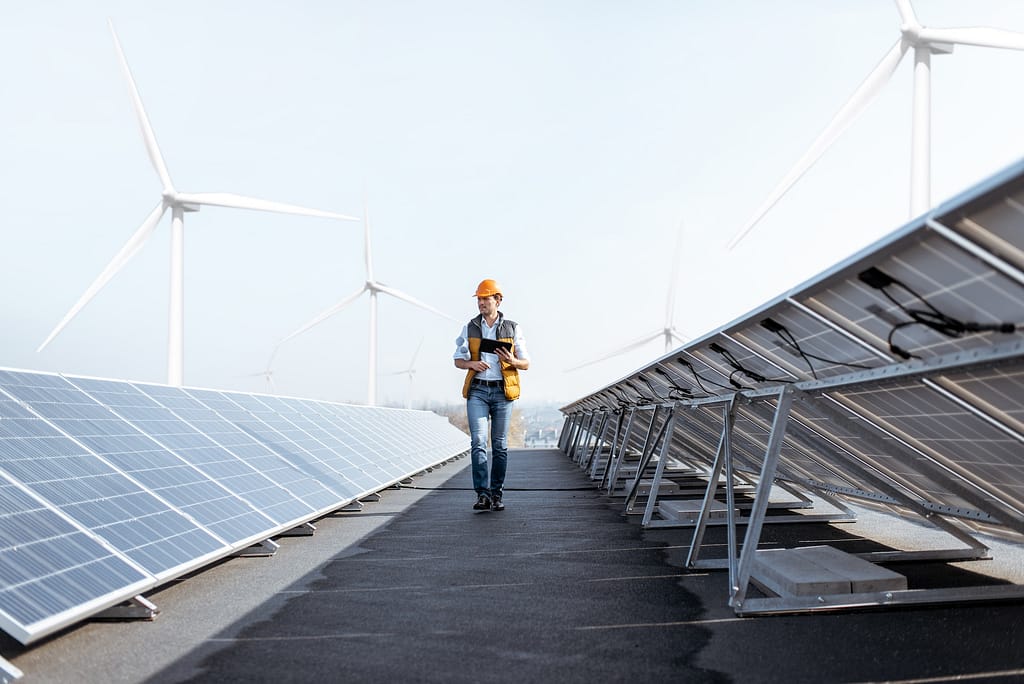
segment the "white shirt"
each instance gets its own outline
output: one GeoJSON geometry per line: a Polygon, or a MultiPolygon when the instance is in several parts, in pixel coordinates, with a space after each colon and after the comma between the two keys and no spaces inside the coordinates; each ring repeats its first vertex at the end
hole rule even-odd
{"type": "MultiPolygon", "coordinates": [[[[486,371],[478,372],[473,378],[483,380],[501,380],[500,360],[496,354],[480,352],[480,359],[490,366],[486,371]]],[[[471,355],[468,345],[468,324],[463,326],[462,330],[456,341],[456,349],[453,355],[453,359],[471,360],[471,355]]],[[[522,324],[516,324],[516,336],[514,342],[515,356],[520,359],[529,360],[522,324]]],[[[503,316],[499,316],[495,321],[494,326],[488,326],[481,316],[481,334],[484,339],[496,339],[496,330],[503,316]]]]}

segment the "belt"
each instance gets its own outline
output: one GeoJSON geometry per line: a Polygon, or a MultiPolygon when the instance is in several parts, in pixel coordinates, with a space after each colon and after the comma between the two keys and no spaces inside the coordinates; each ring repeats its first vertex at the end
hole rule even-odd
{"type": "Polygon", "coordinates": [[[473,385],[476,385],[488,387],[494,387],[503,386],[504,380],[484,380],[474,379],[472,382],[473,385]]]}

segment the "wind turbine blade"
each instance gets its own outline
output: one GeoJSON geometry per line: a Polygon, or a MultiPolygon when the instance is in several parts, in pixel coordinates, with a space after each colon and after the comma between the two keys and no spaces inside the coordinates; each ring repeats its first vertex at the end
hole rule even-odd
{"type": "Polygon", "coordinates": [[[354,221],[361,220],[356,217],[283,203],[265,200],[229,193],[176,193],[174,197],[177,201],[189,203],[255,210],[354,221]]]}
{"type": "Polygon", "coordinates": [[[451,316],[404,293],[396,289],[381,285],[378,282],[377,287],[378,290],[396,298],[426,310],[453,321],[458,322],[458,319],[451,316]]]}
{"type": "Polygon", "coordinates": [[[609,353],[601,357],[567,369],[566,372],[571,372],[600,362],[631,351],[661,337],[663,333],[661,330],[656,332],[609,353]]]}
{"type": "Polygon", "coordinates": [[[152,211],[137,230],[113,258],[106,267],[36,351],[41,352],[116,274],[141,248],[152,234],[166,209],[162,201],[152,211]]]}
{"type": "Polygon", "coordinates": [[[683,225],[681,221],[677,234],[669,283],[666,309],[665,328],[672,328],[672,324],[675,308],[675,302],[678,274],[683,239],[683,225]]]}
{"type": "Polygon", "coordinates": [[[875,98],[894,72],[908,48],[900,38],[833,118],[809,149],[799,160],[747,223],[729,243],[727,249],[731,250],[744,239],[763,217],[813,165],[836,139],[875,98]]]}
{"type": "Polygon", "coordinates": [[[669,332],[672,338],[679,342],[680,344],[684,344],[688,341],[689,337],[684,334],[673,328],[669,332]]]}
{"type": "Polygon", "coordinates": [[[909,0],[895,0],[901,20],[901,25],[906,26],[920,26],[912,6],[909,0]]]}
{"type": "Polygon", "coordinates": [[[422,347],[424,342],[424,338],[421,339],[414,353],[410,362],[409,369],[410,372],[414,372],[415,363],[418,355],[422,347]]]}
{"type": "Polygon", "coordinates": [[[922,28],[919,33],[919,38],[928,42],[952,43],[964,45],[1020,50],[1024,50],[1024,33],[988,27],[960,27],[958,28],[922,28]]]}
{"type": "Polygon", "coordinates": [[[164,192],[173,192],[173,185],[142,102],[140,95],[124,54],[112,21],[108,19],[108,24],[125,78],[128,82],[134,108],[149,158],[160,178],[164,192]]]}
{"type": "Polygon", "coordinates": [[[266,372],[270,372],[272,365],[280,346],[280,343],[277,343],[272,350],[272,352],[267,362],[266,367],[266,372]]]}
{"type": "Polygon", "coordinates": [[[364,231],[364,253],[365,271],[367,275],[367,280],[373,282],[373,266],[370,227],[368,208],[368,203],[366,191],[364,187],[363,198],[363,205],[364,211],[363,215],[364,231]]]}
{"type": "Polygon", "coordinates": [[[365,285],[357,291],[357,292],[324,311],[311,321],[278,342],[278,346],[298,336],[339,312],[358,298],[367,288],[365,285]]]}

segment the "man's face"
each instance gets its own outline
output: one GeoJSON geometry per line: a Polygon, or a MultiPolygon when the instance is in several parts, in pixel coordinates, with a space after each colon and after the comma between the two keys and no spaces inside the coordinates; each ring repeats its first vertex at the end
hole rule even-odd
{"type": "Polygon", "coordinates": [[[500,299],[496,296],[488,296],[486,297],[477,297],[479,312],[487,318],[489,318],[496,315],[500,299]]]}

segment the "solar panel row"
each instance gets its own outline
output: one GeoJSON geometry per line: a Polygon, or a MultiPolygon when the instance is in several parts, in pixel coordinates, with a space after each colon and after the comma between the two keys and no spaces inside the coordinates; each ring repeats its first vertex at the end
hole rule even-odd
{"type": "MultiPolygon", "coordinates": [[[[969,527],[1019,541],[1024,532],[1024,299],[1024,166],[1023,162],[945,204],[815,278],[741,318],[683,346],[562,409],[566,417],[562,447],[602,477],[620,466],[627,452],[655,463],[661,454],[708,474],[725,455],[739,474],[759,484],[759,497],[775,481],[890,508],[906,516],[923,515],[975,548],[981,547],[962,531],[969,527]],[[629,420],[603,420],[618,413],[629,420]]],[[[755,508],[748,522],[748,539],[755,546],[760,527],[755,508]]],[[[642,473],[630,473],[634,489],[642,473]]],[[[650,500],[644,524],[652,524],[650,500]]]]}
{"type": "Polygon", "coordinates": [[[324,402],[0,369],[0,628],[25,644],[184,573],[321,516],[466,451],[466,436],[443,418],[429,412],[340,405],[324,402]]]}

